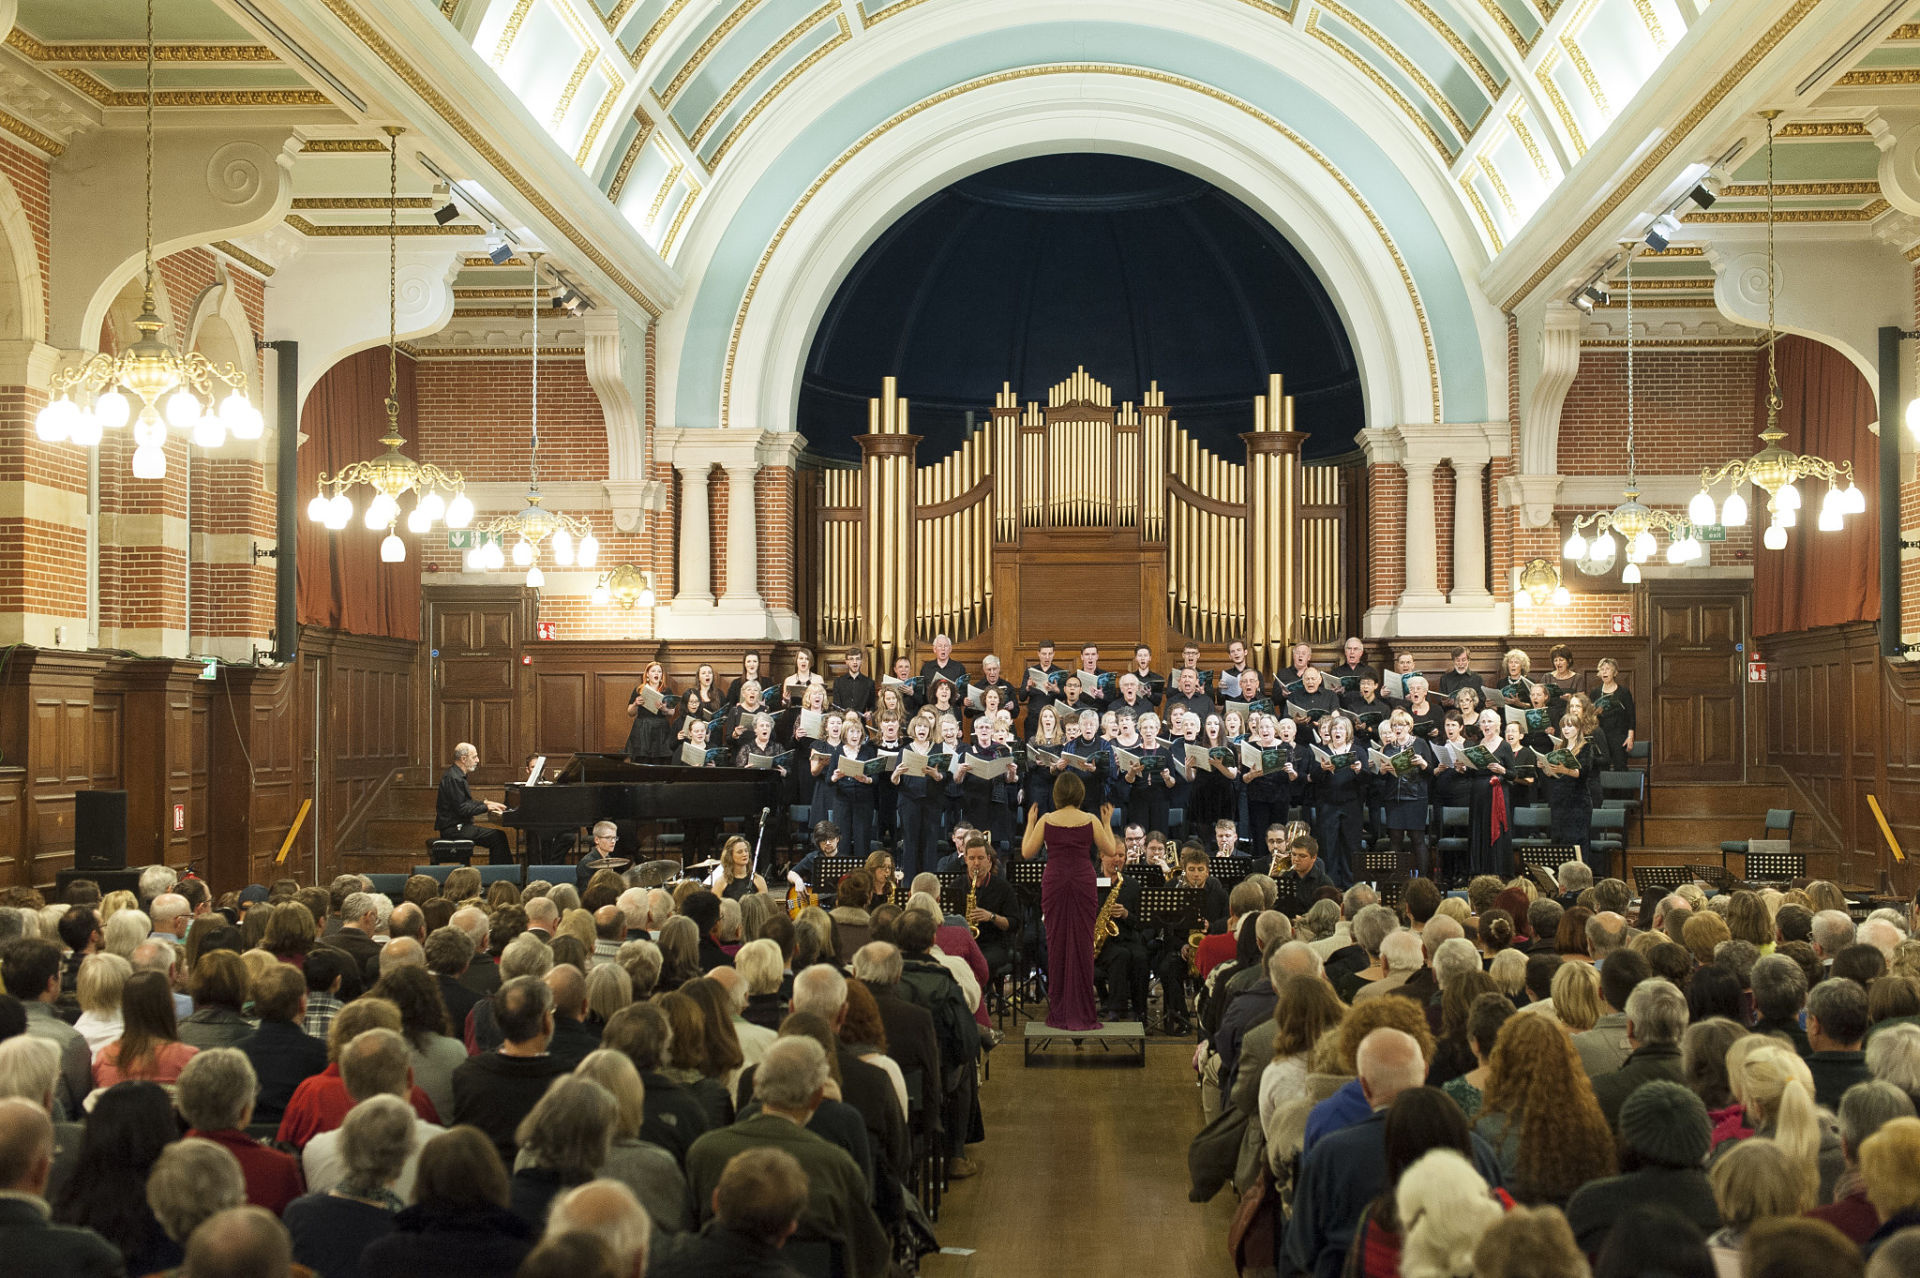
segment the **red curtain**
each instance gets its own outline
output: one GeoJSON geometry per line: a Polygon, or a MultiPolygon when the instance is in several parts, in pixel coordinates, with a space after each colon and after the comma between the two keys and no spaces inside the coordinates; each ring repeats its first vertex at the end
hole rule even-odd
{"type": "MultiPolygon", "coordinates": [[[[388,387],[388,354],[385,347],[376,347],[345,358],[328,370],[311,391],[301,412],[301,430],[307,437],[299,452],[298,612],[300,623],[324,626],[363,635],[415,640],[421,637],[421,562],[418,541],[401,526],[395,530],[407,544],[407,560],[399,564],[382,564],[378,549],[385,532],[368,531],[360,517],[371,494],[363,485],[351,493],[358,511],[348,527],[335,533],[307,519],[304,506],[315,492],[319,473],[336,473],[342,466],[378,455],[386,424],[385,403],[388,387]]],[[[416,434],[415,362],[403,356],[397,365],[401,434],[411,440],[416,434]]],[[[411,441],[403,451],[415,453],[411,441]]]]}
{"type": "MultiPolygon", "coordinates": [[[[1879,618],[1878,503],[1878,440],[1867,428],[1877,417],[1875,397],[1866,379],[1846,356],[1827,345],[1799,336],[1782,336],[1777,346],[1778,379],[1783,402],[1779,425],[1786,434],[1781,446],[1836,462],[1850,461],[1868,506],[1863,514],[1847,516],[1844,531],[1823,533],[1815,526],[1827,486],[1817,481],[1800,485],[1803,505],[1784,551],[1770,551],[1757,544],[1765,526],[1764,499],[1750,502],[1756,561],[1754,597],[1755,634],[1768,635],[1879,618]]],[[[1765,425],[1767,368],[1764,350],[1758,365],[1755,406],[1757,431],[1765,425]]]]}

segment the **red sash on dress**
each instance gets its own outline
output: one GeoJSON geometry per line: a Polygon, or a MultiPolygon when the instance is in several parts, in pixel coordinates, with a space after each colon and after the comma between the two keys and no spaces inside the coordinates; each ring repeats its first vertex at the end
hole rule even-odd
{"type": "Polygon", "coordinates": [[[1501,778],[1497,776],[1491,778],[1491,812],[1490,839],[1496,842],[1506,835],[1508,828],[1508,806],[1501,778]]]}

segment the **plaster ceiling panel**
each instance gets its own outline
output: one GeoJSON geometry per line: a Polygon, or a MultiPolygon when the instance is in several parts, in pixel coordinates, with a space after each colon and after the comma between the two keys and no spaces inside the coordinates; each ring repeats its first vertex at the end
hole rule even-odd
{"type": "Polygon", "coordinates": [[[572,71],[589,50],[581,36],[556,9],[554,0],[533,4],[502,58],[496,57],[495,68],[510,91],[523,102],[537,121],[548,122],[566,90],[572,71]]]}
{"type": "Polygon", "coordinates": [[[782,90],[795,69],[819,55],[827,46],[844,42],[850,35],[845,18],[825,11],[820,20],[812,21],[785,50],[751,77],[744,77],[731,86],[705,115],[694,124],[689,139],[700,152],[703,164],[715,165],[748,117],[762,110],[773,95],[782,90]]]}
{"type": "MultiPolygon", "coordinates": [[[[1808,140],[1789,142],[1777,141],[1774,150],[1774,170],[1776,182],[1877,180],[1880,152],[1871,140],[1808,140]]],[[[1755,146],[1735,171],[1733,181],[1741,183],[1765,183],[1767,164],[1764,146],[1755,146]]]]}
{"type": "MultiPolygon", "coordinates": [[[[146,19],[145,0],[19,0],[17,24],[41,41],[144,41],[146,19]]],[[[161,42],[242,44],[257,44],[253,34],[233,19],[213,0],[167,0],[156,4],[154,16],[156,39],[161,42]]]]}
{"type": "MultiPolygon", "coordinates": [[[[728,90],[821,8],[820,0],[763,0],[747,18],[729,32],[722,41],[696,63],[683,65],[670,79],[663,100],[669,102],[673,117],[689,134],[728,90]]],[[[828,18],[836,6],[828,5],[828,18]]]]}

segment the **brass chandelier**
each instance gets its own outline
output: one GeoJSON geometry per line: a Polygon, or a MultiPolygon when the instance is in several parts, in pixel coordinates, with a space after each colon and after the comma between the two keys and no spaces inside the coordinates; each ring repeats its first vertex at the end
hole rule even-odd
{"type": "Polygon", "coordinates": [[[247,376],[231,363],[215,364],[197,352],[180,352],[160,336],[165,324],[157,314],[153,244],[154,132],[154,3],[146,0],[145,195],[144,281],[142,311],[133,322],[140,338],[115,355],[97,354],[78,367],[57,372],[50,383],[54,398],[36,415],[36,436],[44,442],[97,447],[105,431],[126,426],[131,419],[136,448],[130,463],[136,479],[162,479],[166,472],[165,448],[169,426],[190,433],[191,442],[204,448],[221,447],[230,431],[237,439],[254,440],[263,434],[263,417],[247,396],[247,376]],[[224,385],[229,392],[215,404],[218,389],[224,385]]]}
{"type": "Polygon", "coordinates": [[[538,254],[531,254],[533,315],[532,330],[530,485],[526,493],[527,505],[517,512],[493,517],[475,526],[486,538],[482,545],[468,552],[467,565],[470,570],[495,571],[503,567],[506,556],[500,546],[509,538],[513,538],[512,559],[516,566],[527,568],[525,586],[536,589],[544,587],[544,573],[538,561],[542,547],[550,540],[555,565],[591,568],[597,563],[599,544],[586,518],[546,509],[542,504],[538,471],[539,425],[539,317],[541,301],[538,254]]]}
{"type": "Polygon", "coordinates": [[[363,483],[373,491],[363,516],[368,530],[388,529],[380,550],[382,562],[397,563],[405,560],[405,545],[394,530],[400,516],[399,498],[410,492],[418,494],[406,520],[410,532],[420,536],[442,518],[450,529],[465,528],[473,518],[473,506],[464,493],[464,476],[406,456],[400,450],[406,441],[400,436],[397,380],[397,138],[404,131],[396,126],[385,126],[390,141],[389,256],[389,387],[385,403],[387,430],[379,441],[387,450],[373,459],[351,462],[333,475],[322,474],[317,481],[318,492],[306,508],[310,519],[336,531],[345,528],[356,510],[349,492],[363,483]]]}
{"type": "Polygon", "coordinates": [[[1851,461],[1833,463],[1812,454],[1798,454],[1779,445],[1786,435],[1777,422],[1783,403],[1778,384],[1776,354],[1774,247],[1775,226],[1773,146],[1776,109],[1760,112],[1766,122],[1767,188],[1767,341],[1768,385],[1765,428],[1759,435],[1765,446],[1751,457],[1731,460],[1718,467],[1702,467],[1701,488],[1690,503],[1689,513],[1696,521],[1711,522],[1715,510],[1711,488],[1725,479],[1732,488],[1720,509],[1720,522],[1728,527],[1744,526],[1749,512],[1740,492],[1741,484],[1749,483],[1766,494],[1769,523],[1761,542],[1766,549],[1781,550],[1787,545],[1787,529],[1794,526],[1803,501],[1797,481],[1824,479],[1828,485],[1816,526],[1823,532],[1841,530],[1846,514],[1865,511],[1865,494],[1854,485],[1851,461]]]}
{"type": "Polygon", "coordinates": [[[1666,559],[1677,566],[1703,557],[1704,550],[1687,519],[1666,511],[1650,508],[1639,501],[1635,447],[1633,293],[1633,261],[1637,243],[1623,244],[1626,261],[1627,420],[1626,425],[1627,476],[1623,502],[1613,508],[1577,518],[1562,554],[1596,574],[1609,571],[1616,557],[1612,533],[1620,534],[1627,563],[1622,573],[1622,582],[1629,585],[1641,582],[1640,565],[1650,559],[1658,549],[1655,530],[1665,533],[1669,541],[1666,559]],[[1582,530],[1594,528],[1597,534],[1590,542],[1582,530]]]}

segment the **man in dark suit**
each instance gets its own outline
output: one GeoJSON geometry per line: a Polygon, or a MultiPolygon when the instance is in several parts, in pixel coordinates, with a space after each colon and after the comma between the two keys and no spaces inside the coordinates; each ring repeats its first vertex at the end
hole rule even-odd
{"type": "Polygon", "coordinates": [[[253,1008],[260,1021],[258,1028],[234,1044],[252,1064],[257,1082],[254,1122],[276,1124],[283,1118],[288,1101],[301,1082],[324,1071],[328,1064],[326,1042],[305,1032],[306,986],[302,971],[286,964],[277,964],[252,982],[253,1008]]]}
{"type": "Polygon", "coordinates": [[[747,1149],[729,1159],[714,1189],[710,1207],[714,1217],[699,1232],[676,1235],[656,1233],[655,1269],[685,1278],[738,1278],[741,1274],[762,1278],[799,1278],[799,1272],[784,1261],[780,1250],[798,1227],[809,1202],[810,1184],[798,1161],[782,1149],[764,1147],[747,1149]]]}
{"type": "MultiPolygon", "coordinates": [[[[901,1111],[890,1078],[885,1071],[858,1058],[841,1045],[837,1052],[843,1099],[861,1113],[875,1165],[874,1204],[882,1223],[897,1222],[904,1214],[900,1187],[909,1163],[906,1117],[901,1111]]],[[[829,964],[812,965],[796,975],[791,1010],[821,1015],[838,1031],[847,1014],[847,985],[845,977],[829,964]]]]}
{"type": "Polygon", "coordinates": [[[462,978],[471,966],[474,950],[472,941],[462,929],[449,925],[436,930],[427,937],[424,949],[429,971],[434,974],[447,1010],[450,1022],[455,1027],[463,1026],[472,1007],[483,997],[482,993],[463,983],[462,978]]]}
{"type": "Polygon", "coordinates": [[[53,1123],[44,1109],[23,1098],[0,1099],[0,1202],[0,1254],[7,1256],[10,1273],[116,1278],[125,1273],[125,1260],[117,1249],[91,1230],[50,1223],[44,1195],[54,1156],[53,1123]]]}
{"type": "Polygon", "coordinates": [[[851,963],[855,975],[874,997],[886,1035],[888,1054],[900,1068],[910,1090],[910,1099],[917,1099],[920,1112],[916,1127],[912,1114],[908,1116],[913,1133],[931,1141],[937,1135],[941,1103],[941,1079],[938,1041],[931,1012],[901,997],[898,987],[904,965],[899,949],[888,942],[871,942],[856,952],[851,963]],[[912,1094],[917,1085],[918,1096],[912,1094]]]}
{"type": "Polygon", "coordinates": [[[379,978],[378,966],[381,947],[373,935],[378,926],[378,908],[372,895],[364,892],[354,892],[347,896],[341,912],[343,926],[322,943],[347,954],[361,975],[362,988],[371,987],[379,978]]]}
{"type": "Polygon", "coordinates": [[[488,849],[490,863],[499,864],[508,860],[510,850],[506,834],[501,830],[476,826],[472,820],[481,815],[500,815],[506,810],[502,802],[476,800],[469,787],[467,777],[479,765],[480,759],[476,748],[471,743],[460,743],[455,746],[453,762],[441,777],[437,799],[435,825],[442,839],[469,840],[488,849]]]}
{"type": "Polygon", "coordinates": [[[830,702],[832,706],[865,714],[873,709],[875,702],[875,686],[872,678],[863,673],[864,654],[858,646],[848,649],[845,655],[846,673],[835,679],[830,690],[830,702]]]}
{"type": "MultiPolygon", "coordinates": [[[[943,678],[963,688],[966,677],[964,666],[951,658],[952,641],[949,636],[940,633],[933,641],[933,658],[923,663],[919,673],[921,681],[920,689],[922,697],[930,701],[935,678],[943,678]]],[[[956,705],[960,699],[956,696],[956,705]]]]}

